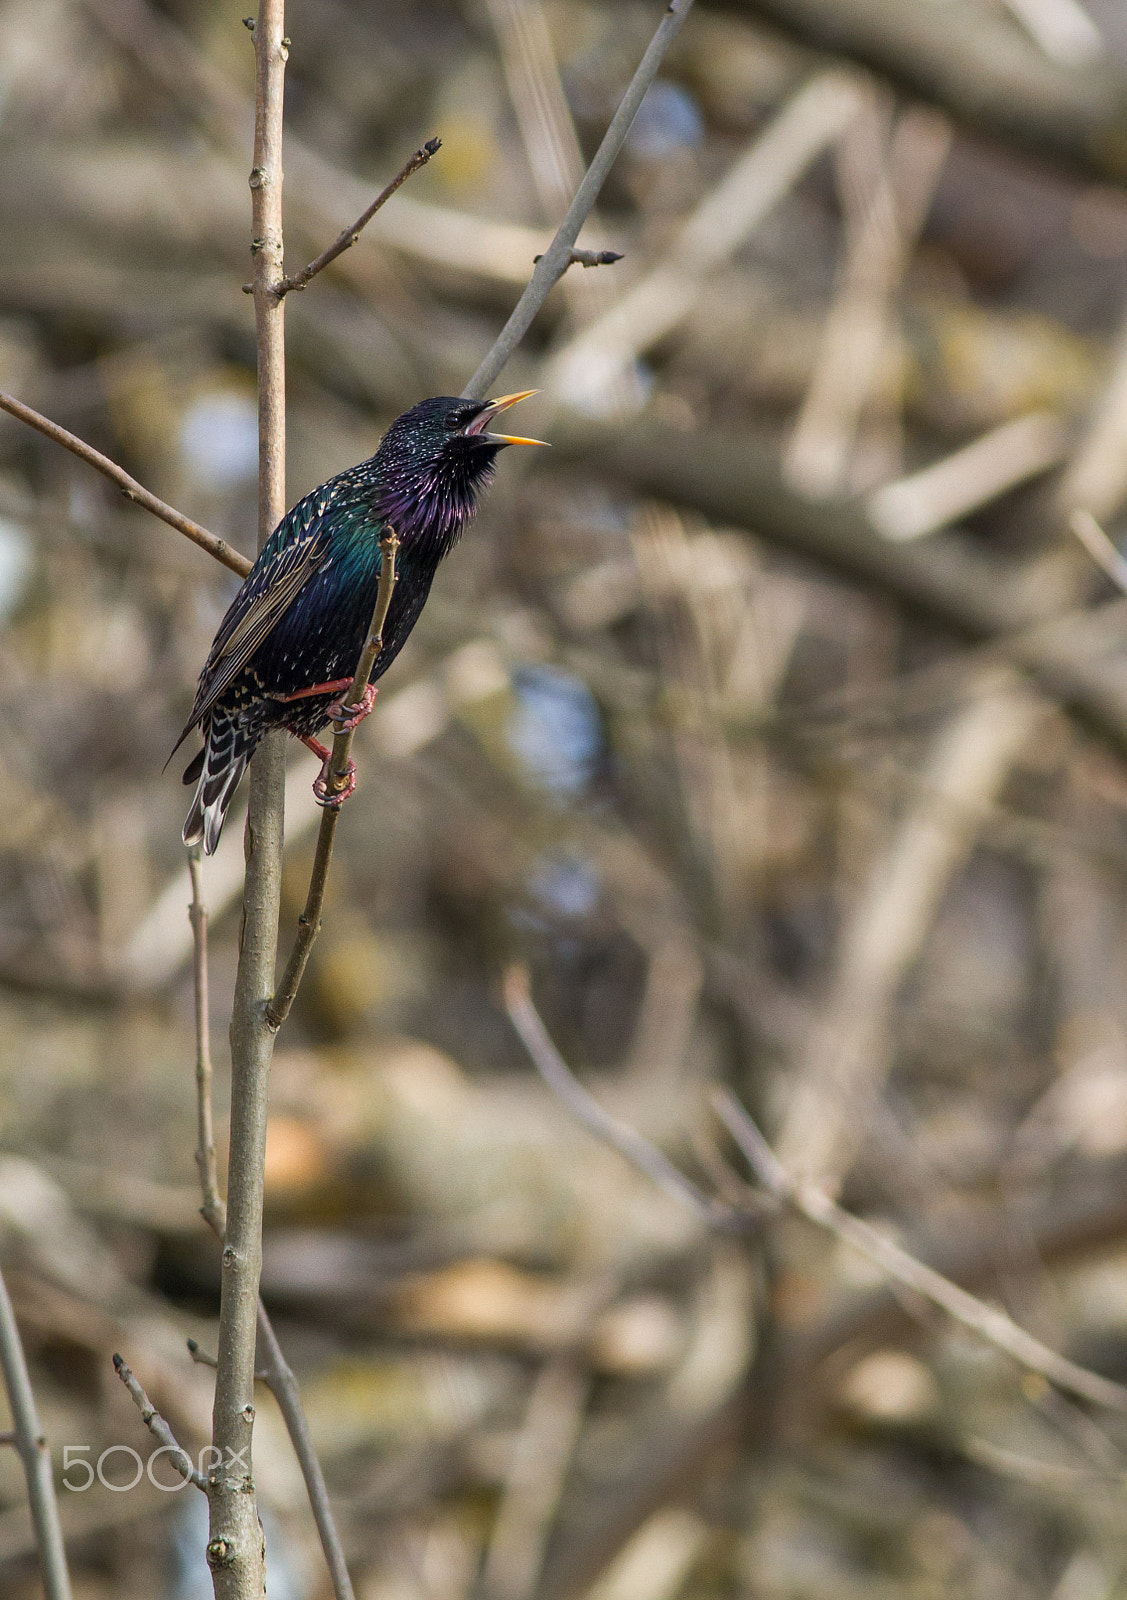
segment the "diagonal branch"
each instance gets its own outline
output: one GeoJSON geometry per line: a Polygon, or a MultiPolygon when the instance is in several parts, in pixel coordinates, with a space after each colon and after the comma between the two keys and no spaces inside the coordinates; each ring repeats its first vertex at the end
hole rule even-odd
{"type": "MultiPolygon", "coordinates": [[[[355,222],[341,232],[335,241],[296,275],[283,277],[275,286],[274,291],[279,300],[289,291],[302,291],[315,276],[357,242],[360,234],[371,219],[403,184],[441,149],[442,140],[433,137],[416,151],[400,171],[355,222]]],[[[245,288],[250,292],[252,285],[245,288]]]]}
{"type": "MultiPolygon", "coordinates": [[[[862,1253],[890,1278],[926,1298],[952,1318],[1063,1391],[1112,1410],[1127,1411],[1127,1388],[1065,1358],[1022,1329],[1002,1309],[989,1305],[894,1244],[861,1219],[850,1214],[814,1186],[797,1182],[785,1169],[745,1109],[727,1089],[719,1089],[712,1095],[713,1106],[748,1162],[771,1203],[786,1205],[862,1253]]],[[[757,1223],[754,1194],[735,1202],[707,1196],[672,1165],[660,1150],[636,1131],[612,1120],[579,1084],[549,1036],[530,996],[527,971],[514,965],[506,973],[504,985],[505,1006],[534,1063],[551,1089],[585,1126],[714,1227],[731,1232],[751,1232],[757,1223]]]]}
{"type": "Polygon", "coordinates": [[[551,244],[538,260],[531,279],[494,344],[463,391],[465,398],[481,397],[487,394],[527,331],[550,292],[572,263],[572,251],[579,233],[625,141],[637,111],[667,51],[682,26],[693,0],[670,0],[666,12],[642,58],[593,159],[551,244]]]}
{"type": "MultiPolygon", "coordinates": [[[[289,1014],[319,929],[328,875],[341,805],[327,804],[323,812],[306,904],[299,918],[297,935],[282,977],[266,1010],[267,1024],[276,1032],[289,1014]]],[[[383,632],[396,580],[397,535],[391,528],[381,539],[381,567],[378,591],[369,636],[348,693],[342,698],[345,705],[354,705],[363,698],[383,643],[383,632]]],[[[325,784],[330,797],[342,790],[347,779],[354,729],[336,731],[325,784]]]]}
{"type": "Polygon", "coordinates": [[[144,1424],[169,1454],[174,1468],[187,1481],[207,1493],[207,1481],[199,1470],[194,1467],[188,1454],[175,1438],[169,1425],[152,1404],[142,1386],[120,1354],[115,1353],[112,1359],[115,1371],[137,1406],[144,1424]]]}
{"type": "Polygon", "coordinates": [[[1078,509],[1073,511],[1068,520],[1068,527],[1084,547],[1088,554],[1115,586],[1127,594],[1127,561],[1120,552],[1091,512],[1085,509],[1078,509]]]}
{"type": "Polygon", "coordinates": [[[894,1281],[925,1298],[956,1321],[1005,1352],[1030,1371],[1038,1373],[1062,1391],[1115,1411],[1127,1411],[1127,1388],[1061,1356],[1019,1326],[1000,1308],[986,1303],[890,1241],[875,1228],[846,1211],[816,1186],[796,1181],[783,1166],[744,1107],[724,1088],[713,1093],[713,1106],[765,1190],[804,1217],[853,1247],[894,1281]]]}
{"type": "Polygon", "coordinates": [[[62,427],[6,393],[0,392],[0,408],[70,451],[115,484],[127,499],[139,505],[184,535],[240,576],[245,578],[252,564],[226,542],[164,502],[145,488],[115,462],[62,427]]]}
{"type": "Polygon", "coordinates": [[[515,965],[508,967],[503,980],[503,998],[509,1016],[532,1061],[549,1089],[598,1140],[609,1145],[654,1182],[661,1190],[689,1207],[709,1226],[726,1231],[747,1232],[757,1225],[754,1219],[710,1197],[680,1171],[657,1147],[635,1130],[613,1119],[576,1079],[551,1038],[531,998],[528,972],[524,967],[515,965]]]}

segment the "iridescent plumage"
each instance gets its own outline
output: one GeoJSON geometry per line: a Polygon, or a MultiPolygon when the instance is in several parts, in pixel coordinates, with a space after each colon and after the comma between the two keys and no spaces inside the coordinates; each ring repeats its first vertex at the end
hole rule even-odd
{"type": "Polygon", "coordinates": [[[339,707],[340,688],[307,696],[307,689],[351,682],[375,607],[381,563],[380,537],[391,525],[399,539],[395,586],[372,679],[382,676],[406,641],[426,601],[435,572],[475,510],[477,496],[491,478],[496,455],[506,443],[537,443],[485,431],[489,421],[523,394],[487,403],[442,396],[421,402],[392,423],[373,457],[327,481],[292,508],[266,543],[222,621],[201,675],[192,711],[176,747],[195,726],[201,728],[205,747],[184,773],[184,782],[198,784],[182,835],[186,844],[203,842],[206,853],[214,851],[231,798],[264,732],[281,726],[309,743],[339,707]]]}

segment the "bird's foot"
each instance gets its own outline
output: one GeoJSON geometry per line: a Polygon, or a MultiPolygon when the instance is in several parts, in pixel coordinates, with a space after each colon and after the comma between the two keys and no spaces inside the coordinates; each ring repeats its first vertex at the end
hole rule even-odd
{"type": "Polygon", "coordinates": [[[356,788],[356,765],[350,758],[343,776],[343,786],[339,789],[332,787],[333,777],[330,767],[331,756],[327,756],[320,773],[312,785],[315,798],[318,804],[324,808],[338,809],[356,788]]]}
{"type": "Polygon", "coordinates": [[[359,704],[345,705],[342,697],[331,704],[327,709],[327,714],[337,726],[334,731],[341,732],[354,730],[370,713],[373,708],[377,690],[374,685],[368,684],[365,689],[359,704]]]}

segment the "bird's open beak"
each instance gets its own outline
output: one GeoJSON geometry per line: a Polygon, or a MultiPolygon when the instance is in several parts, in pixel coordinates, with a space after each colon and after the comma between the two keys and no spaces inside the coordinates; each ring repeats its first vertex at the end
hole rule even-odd
{"type": "Polygon", "coordinates": [[[491,400],[466,430],[467,435],[480,437],[491,443],[506,445],[540,445],[547,446],[547,442],[526,437],[505,435],[487,431],[488,425],[494,418],[517,403],[536,394],[538,390],[529,390],[514,393],[491,400]]]}

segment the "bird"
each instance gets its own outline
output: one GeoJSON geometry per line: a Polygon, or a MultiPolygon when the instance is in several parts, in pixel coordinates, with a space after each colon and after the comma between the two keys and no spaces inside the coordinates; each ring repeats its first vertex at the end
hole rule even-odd
{"type": "Polygon", "coordinates": [[[341,729],[354,728],[373,707],[375,684],[399,654],[424,607],[439,564],[456,543],[493,475],[498,452],[509,445],[542,445],[542,441],[490,431],[495,417],[538,391],[526,390],[487,401],[438,395],[418,403],[391,423],[373,456],[324,482],[292,507],[264,545],[221,622],[200,675],[191,713],[172,754],[197,727],[205,742],[182,776],[197,787],[182,832],[184,843],[214,853],[234,793],[265,732],[282,727],[303,741],[323,763],[313,791],[321,805],[338,807],[356,787],[353,762],[339,791],[328,784],[330,751],[315,737],[331,720],[341,729]],[[398,539],[396,580],[368,690],[357,704],[344,704],[372,622],[381,572],[381,538],[393,530],[398,539]]]}

